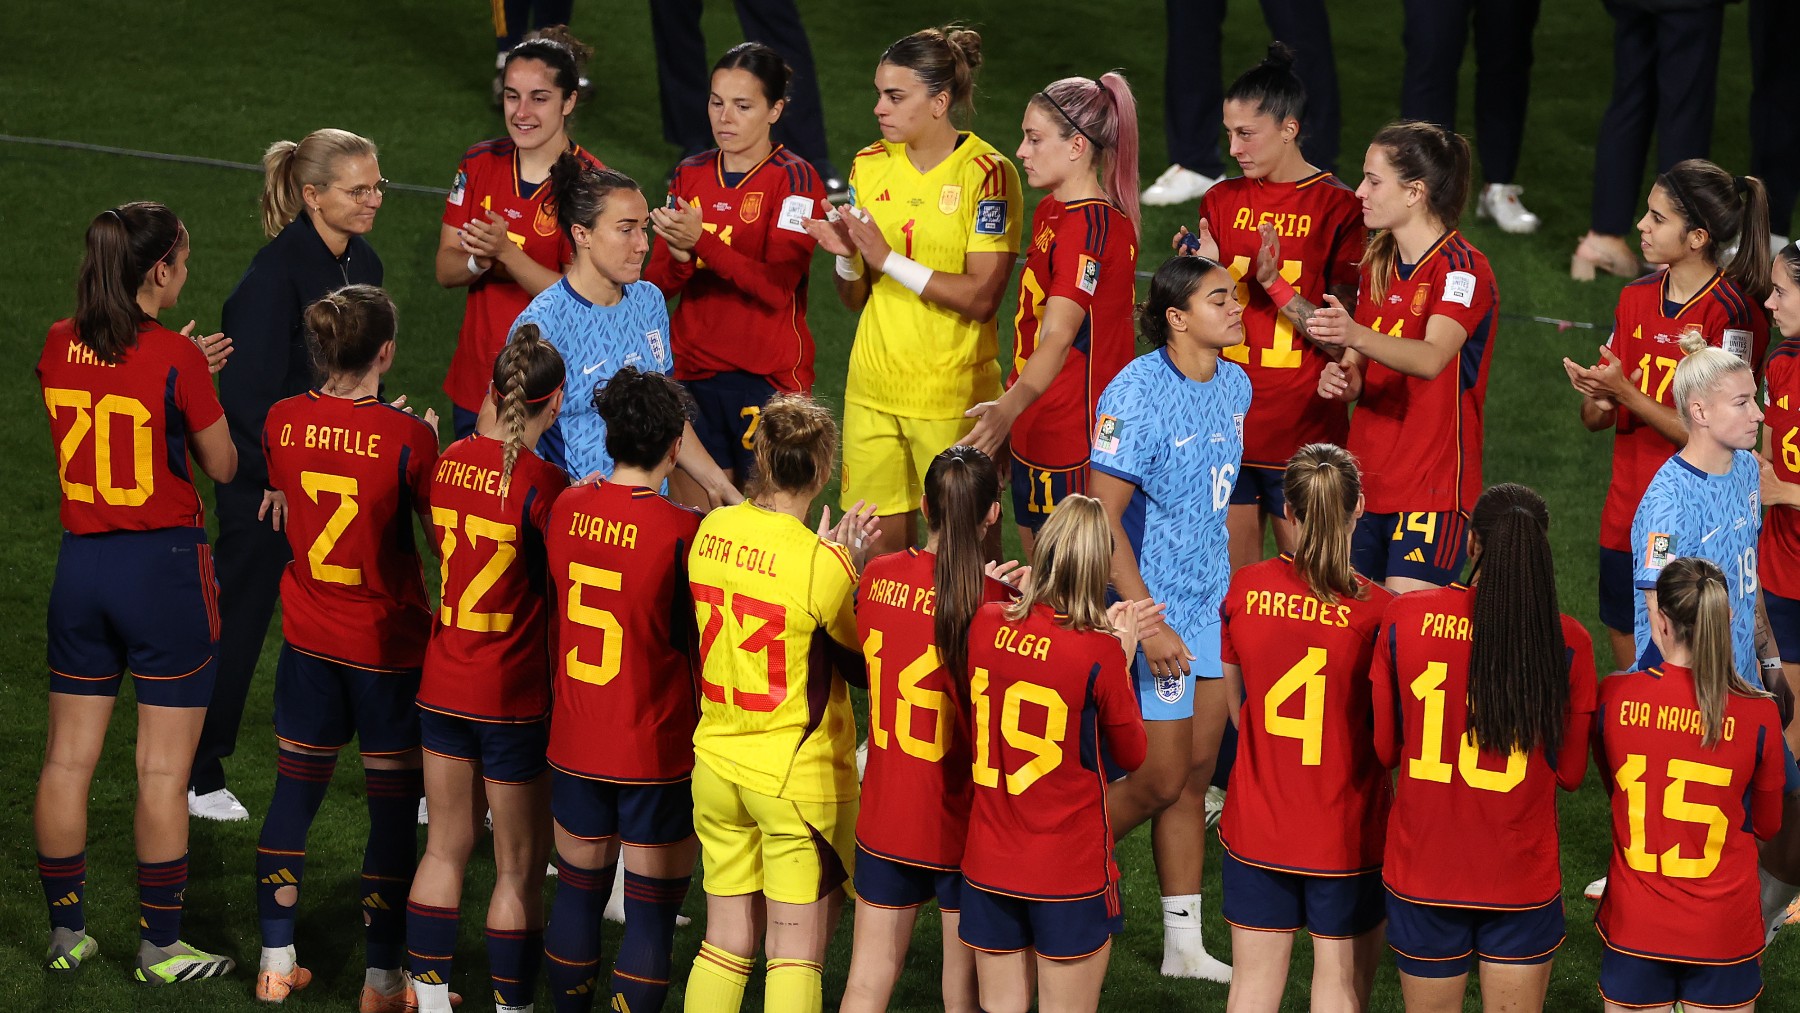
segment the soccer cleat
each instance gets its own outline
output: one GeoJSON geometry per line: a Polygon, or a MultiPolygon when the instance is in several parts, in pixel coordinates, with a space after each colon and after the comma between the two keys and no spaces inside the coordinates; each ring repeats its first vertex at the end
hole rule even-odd
{"type": "Polygon", "coordinates": [[[1587,885],[1583,892],[1587,900],[1598,902],[1604,894],[1608,881],[1608,877],[1602,877],[1587,885]]]}
{"type": "Polygon", "coordinates": [[[1142,203],[1149,206],[1171,206],[1197,201],[1216,183],[1216,179],[1185,168],[1177,164],[1171,164],[1141,195],[1142,203]]]}
{"type": "Polygon", "coordinates": [[[1796,896],[1794,900],[1789,904],[1783,924],[1790,925],[1800,924],[1800,896],[1796,896]]]}
{"type": "Polygon", "coordinates": [[[290,971],[283,973],[267,969],[259,970],[255,987],[255,997],[258,1001],[275,1004],[283,1002],[294,992],[306,988],[312,979],[312,973],[306,968],[296,965],[290,971]]]}
{"type": "Polygon", "coordinates": [[[196,818],[226,822],[243,821],[249,818],[249,812],[229,789],[223,788],[203,794],[197,794],[190,788],[187,798],[190,815],[196,818]]]}
{"type": "Polygon", "coordinates": [[[1201,950],[1197,953],[1166,953],[1159,972],[1166,977],[1200,979],[1228,985],[1232,979],[1232,967],[1201,950]]]}
{"type": "Polygon", "coordinates": [[[1519,199],[1523,189],[1518,184],[1489,184],[1484,188],[1477,205],[1477,218],[1490,218],[1505,232],[1513,234],[1527,234],[1535,232],[1541,223],[1539,217],[1525,208],[1519,199]]]}
{"type": "Polygon", "coordinates": [[[430,817],[426,798],[421,796],[418,809],[417,820],[417,825],[428,825],[430,817]]]}
{"type": "Polygon", "coordinates": [[[45,970],[57,972],[73,972],[83,962],[99,954],[99,943],[86,933],[59,927],[52,930],[50,944],[44,962],[45,970]]]}
{"type": "Polygon", "coordinates": [[[1225,803],[1226,790],[1215,785],[1209,785],[1204,801],[1205,821],[1208,828],[1216,827],[1222,815],[1225,803]]]}
{"type": "Polygon", "coordinates": [[[229,957],[205,952],[179,941],[167,947],[158,947],[146,941],[141,941],[133,976],[138,981],[153,985],[175,984],[222,976],[235,969],[235,961],[229,957]]]}

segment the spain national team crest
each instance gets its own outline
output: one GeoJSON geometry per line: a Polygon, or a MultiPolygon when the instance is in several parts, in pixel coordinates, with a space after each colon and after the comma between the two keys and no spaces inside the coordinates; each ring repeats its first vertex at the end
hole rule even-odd
{"type": "Polygon", "coordinates": [[[955,213],[961,205],[962,187],[958,184],[945,184],[941,189],[938,204],[939,210],[946,215],[955,213]]]}
{"type": "Polygon", "coordinates": [[[546,199],[539,204],[534,216],[533,229],[538,236],[549,237],[556,235],[558,230],[557,213],[556,206],[553,201],[546,199]]]}
{"type": "Polygon", "coordinates": [[[1416,291],[1411,303],[1410,310],[1411,314],[1416,316],[1423,314],[1430,296],[1428,286],[1421,286],[1416,291]]]}
{"type": "Polygon", "coordinates": [[[755,222],[760,216],[763,204],[763,192],[757,191],[744,194],[741,200],[738,211],[741,221],[747,224],[755,222]]]}

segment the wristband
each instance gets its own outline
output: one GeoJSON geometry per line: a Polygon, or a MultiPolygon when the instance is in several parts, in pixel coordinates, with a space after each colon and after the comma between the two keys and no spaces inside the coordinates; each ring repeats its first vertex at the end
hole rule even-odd
{"type": "Polygon", "coordinates": [[[882,268],[883,273],[915,294],[921,296],[935,271],[903,255],[891,251],[882,268]]]}
{"type": "Polygon", "coordinates": [[[1782,661],[1780,657],[1768,657],[1760,659],[1760,666],[1763,671],[1773,671],[1782,669],[1782,661]]]}
{"type": "Polygon", "coordinates": [[[475,256],[471,253],[467,259],[466,265],[469,271],[472,276],[479,276],[488,269],[479,265],[475,256]]]}
{"type": "Polygon", "coordinates": [[[1284,279],[1278,276],[1264,287],[1278,311],[1283,308],[1296,297],[1297,293],[1293,286],[1284,279]]]}
{"type": "Polygon", "coordinates": [[[854,281],[860,279],[864,276],[864,268],[860,255],[854,255],[850,257],[839,256],[835,257],[835,269],[838,277],[846,281],[854,281]]]}

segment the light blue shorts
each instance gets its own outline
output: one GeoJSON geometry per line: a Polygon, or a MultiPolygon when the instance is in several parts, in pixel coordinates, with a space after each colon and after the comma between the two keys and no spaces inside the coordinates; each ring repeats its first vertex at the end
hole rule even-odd
{"type": "Polygon", "coordinates": [[[1183,676],[1153,676],[1141,648],[1133,661],[1132,674],[1143,721],[1161,721],[1191,719],[1194,712],[1195,679],[1217,679],[1222,677],[1221,650],[1222,623],[1214,622],[1183,636],[1188,649],[1196,658],[1190,664],[1190,674],[1183,676]]]}

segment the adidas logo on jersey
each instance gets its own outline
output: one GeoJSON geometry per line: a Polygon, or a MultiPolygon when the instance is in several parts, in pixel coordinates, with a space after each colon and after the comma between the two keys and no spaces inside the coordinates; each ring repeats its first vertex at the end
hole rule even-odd
{"type": "Polygon", "coordinates": [[[1415,548],[1405,555],[1404,559],[1409,562],[1422,563],[1427,562],[1421,548],[1415,548]]]}
{"type": "Polygon", "coordinates": [[[298,879],[288,870],[283,868],[270,875],[262,878],[258,882],[267,885],[298,885],[298,879]]]}
{"type": "Polygon", "coordinates": [[[890,201],[890,195],[888,190],[885,189],[874,199],[878,202],[890,201]]]}

